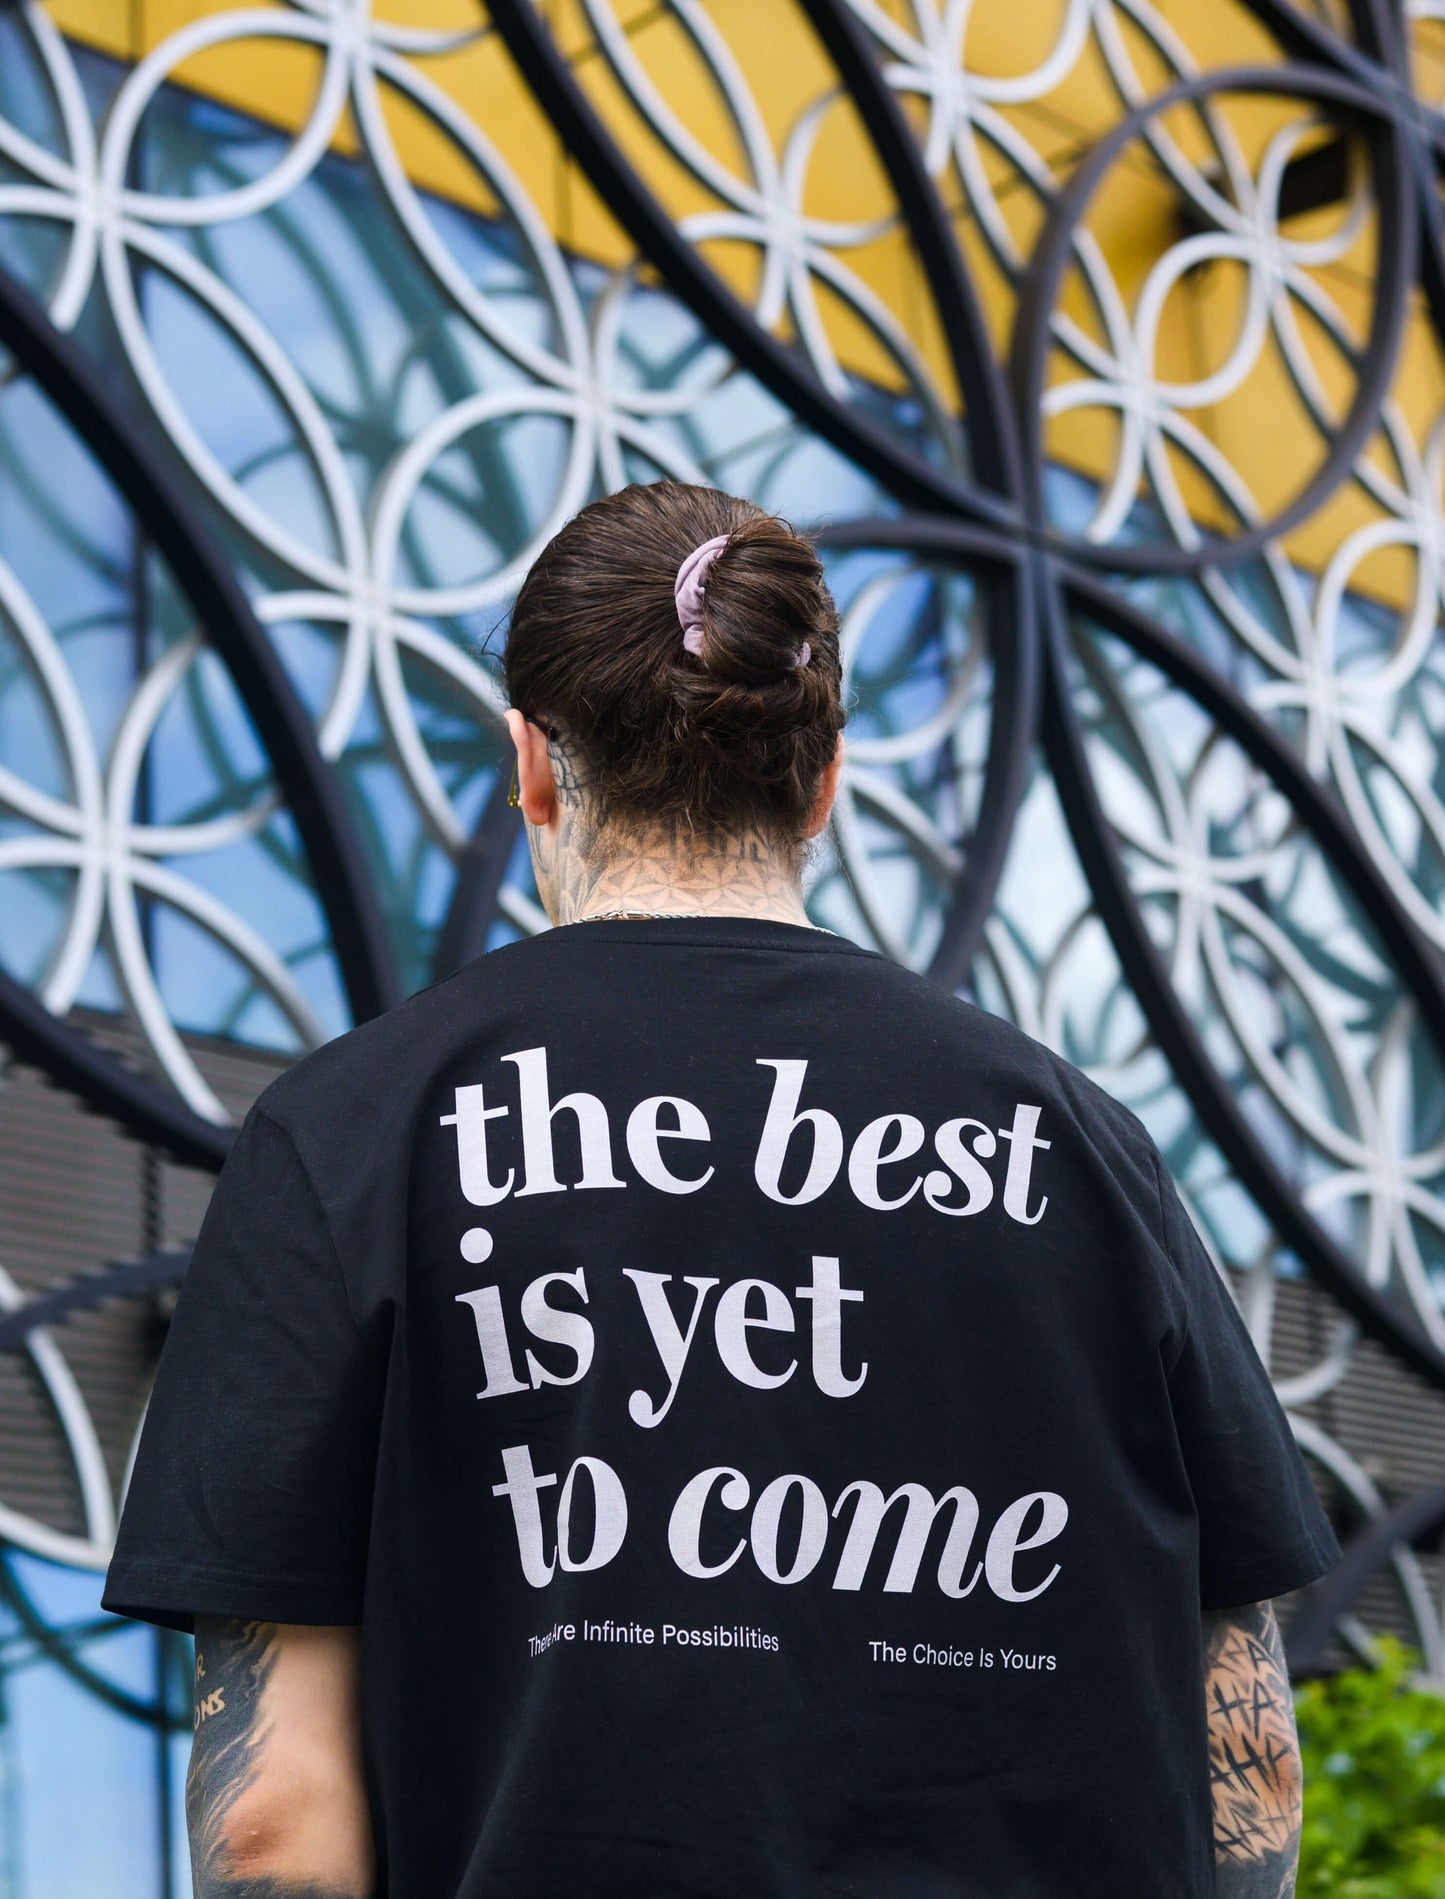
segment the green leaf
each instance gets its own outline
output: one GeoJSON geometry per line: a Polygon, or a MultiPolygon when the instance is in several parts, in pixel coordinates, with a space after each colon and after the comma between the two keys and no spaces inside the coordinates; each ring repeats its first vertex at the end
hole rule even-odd
{"type": "Polygon", "coordinates": [[[1296,1704],[1305,1777],[1304,1817],[1297,1899],[1445,1899],[1445,1697],[1412,1685],[1418,1658],[1397,1641],[1383,1637],[1376,1646],[1378,1667],[1353,1669],[1298,1689],[1296,1704]]]}

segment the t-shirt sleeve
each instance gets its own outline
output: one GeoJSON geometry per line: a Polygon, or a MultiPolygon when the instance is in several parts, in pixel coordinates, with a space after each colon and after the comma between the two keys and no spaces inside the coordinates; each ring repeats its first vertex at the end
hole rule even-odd
{"type": "Polygon", "coordinates": [[[106,1609],[188,1631],[197,1613],[303,1624],[347,1624],[359,1622],[384,1365],[356,1323],[322,1208],[288,1133],[259,1107],[248,1116],[214,1191],[163,1348],[103,1596],[106,1609]]]}
{"type": "Polygon", "coordinates": [[[1203,1609],[1220,1609],[1273,1598],[1310,1583],[1340,1560],[1339,1546],[1310,1481],[1294,1437],[1233,1298],[1214,1267],[1163,1166],[1159,1166],[1165,1238],[1184,1298],[1184,1337],[1168,1379],[1175,1424],[1199,1520],[1200,1601],[1203,1609]]]}

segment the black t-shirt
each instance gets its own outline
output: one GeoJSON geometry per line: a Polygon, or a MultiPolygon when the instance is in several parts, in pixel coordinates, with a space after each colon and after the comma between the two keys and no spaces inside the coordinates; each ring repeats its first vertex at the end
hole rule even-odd
{"type": "Polygon", "coordinates": [[[363,1625],[363,1739],[385,1891],[395,1899],[648,1895],[1192,1899],[1213,1892],[1199,1611],[1281,1594],[1316,1577],[1338,1554],[1257,1355],[1137,1119],[1076,1071],[1010,1026],[850,943],[799,927],[734,919],[584,923],[499,951],[297,1065],[257,1102],[217,1187],[166,1345],[107,1584],[107,1607],[184,1628],[194,1614],[363,1625]]]}

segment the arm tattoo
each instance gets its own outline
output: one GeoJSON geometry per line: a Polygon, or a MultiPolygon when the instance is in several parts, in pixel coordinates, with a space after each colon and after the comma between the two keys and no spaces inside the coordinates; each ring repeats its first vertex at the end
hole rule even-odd
{"type": "Polygon", "coordinates": [[[1213,1814],[1217,1893],[1220,1899],[1290,1899],[1294,1892],[1301,1823],[1301,1779],[1293,1706],[1283,1649],[1272,1606],[1266,1603],[1204,1615],[1207,1729],[1213,1814]]]}
{"type": "Polygon", "coordinates": [[[194,1885],[198,1896],[216,1891],[225,1858],[225,1819],[238,1798],[254,1782],[256,1749],[261,1736],[259,1705],[264,1684],[274,1662],[274,1625],[198,1618],[194,1707],[194,1738],[186,1788],[186,1812],[191,1841],[194,1885]]]}
{"type": "Polygon", "coordinates": [[[260,1708],[265,1686],[275,1664],[277,1630],[274,1624],[196,1617],[196,1668],[194,1698],[194,1736],[185,1797],[195,1899],[336,1899],[333,1894],[314,1884],[299,1885],[232,1870],[225,1823],[232,1809],[256,1780],[258,1759],[268,1728],[260,1708]]]}

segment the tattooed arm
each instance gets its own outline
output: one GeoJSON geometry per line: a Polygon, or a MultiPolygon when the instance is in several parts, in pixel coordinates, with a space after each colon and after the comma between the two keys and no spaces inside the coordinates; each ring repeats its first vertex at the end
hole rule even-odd
{"type": "Polygon", "coordinates": [[[193,1750],[185,1793],[195,1899],[369,1899],[374,1890],[373,1848],[361,1766],[359,1703],[359,1631],[351,1628],[315,1628],[197,1617],[193,1750]]]}
{"type": "Polygon", "coordinates": [[[1203,1615],[1207,1721],[1218,1899],[1293,1899],[1301,1822],[1302,1777],[1292,1701],[1283,1650],[1272,1606],[1268,1602],[1203,1615]]]}

